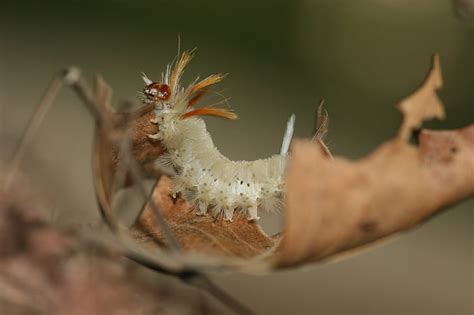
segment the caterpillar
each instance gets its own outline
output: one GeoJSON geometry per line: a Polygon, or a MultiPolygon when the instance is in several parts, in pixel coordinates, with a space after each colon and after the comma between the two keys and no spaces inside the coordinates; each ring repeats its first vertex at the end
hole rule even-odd
{"type": "Polygon", "coordinates": [[[149,138],[160,141],[166,152],[155,161],[155,167],[159,169],[171,169],[174,186],[172,190],[173,197],[179,194],[192,206],[197,215],[213,214],[213,216],[222,215],[225,221],[232,221],[235,210],[245,214],[249,220],[259,220],[258,211],[277,211],[283,207],[284,177],[289,146],[292,138],[295,118],[294,113],[289,119],[280,152],[268,158],[251,161],[233,161],[221,154],[215,145],[203,119],[198,116],[215,116],[231,120],[237,119],[237,115],[230,109],[207,106],[194,108],[211,86],[222,81],[224,76],[220,74],[213,74],[201,80],[197,79],[185,88],[180,81],[185,68],[193,57],[193,53],[185,50],[176,61],[168,65],[159,82],[150,80],[143,72],[142,77],[145,84],[143,90],[144,102],[154,106],[154,117],[150,122],[158,125],[159,131],[155,134],[150,134],[149,138]]]}

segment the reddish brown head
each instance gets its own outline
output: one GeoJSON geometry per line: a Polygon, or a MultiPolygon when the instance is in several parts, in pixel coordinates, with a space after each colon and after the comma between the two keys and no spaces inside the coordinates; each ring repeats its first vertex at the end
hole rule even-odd
{"type": "Polygon", "coordinates": [[[171,90],[169,86],[167,84],[163,83],[156,82],[152,82],[145,86],[145,87],[143,91],[148,100],[153,101],[165,101],[169,99],[171,95],[171,90]]]}

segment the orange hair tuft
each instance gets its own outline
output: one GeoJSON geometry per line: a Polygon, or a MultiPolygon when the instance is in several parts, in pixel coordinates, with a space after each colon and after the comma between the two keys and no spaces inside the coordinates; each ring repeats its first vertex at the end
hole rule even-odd
{"type": "Polygon", "coordinates": [[[190,94],[191,94],[209,86],[220,82],[224,79],[225,75],[219,74],[213,74],[195,84],[190,88],[190,94]]]}
{"type": "Polygon", "coordinates": [[[169,84],[172,91],[175,91],[176,88],[179,80],[185,68],[193,58],[193,51],[184,51],[181,55],[174,68],[171,74],[170,80],[169,84]]]}
{"type": "Polygon", "coordinates": [[[186,119],[197,115],[204,115],[215,116],[225,118],[230,120],[234,120],[238,118],[238,116],[232,111],[228,109],[221,108],[207,107],[197,109],[193,110],[186,113],[181,116],[182,119],[186,119]]]}

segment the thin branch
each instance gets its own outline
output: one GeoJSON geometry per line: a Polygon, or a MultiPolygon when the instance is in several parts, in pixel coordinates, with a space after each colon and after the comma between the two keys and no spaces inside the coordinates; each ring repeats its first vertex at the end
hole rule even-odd
{"type": "Polygon", "coordinates": [[[193,278],[189,281],[184,281],[196,287],[204,290],[232,310],[237,314],[254,314],[254,311],[253,311],[245,305],[243,304],[228,293],[222,289],[209,279],[205,274],[199,273],[193,278]]]}
{"type": "Polygon", "coordinates": [[[205,291],[237,314],[255,314],[252,310],[237,300],[214,283],[204,274],[191,269],[187,269],[179,271],[172,271],[162,268],[162,266],[157,265],[141,256],[133,255],[129,255],[128,258],[145,267],[164,274],[176,277],[188,284],[205,291]]]}
{"type": "Polygon", "coordinates": [[[108,127],[112,126],[115,122],[113,118],[114,114],[111,109],[106,106],[108,105],[101,102],[98,102],[96,96],[87,85],[82,77],[78,77],[75,81],[71,82],[70,85],[74,90],[79,97],[84,103],[86,107],[92,114],[97,123],[108,127]]]}
{"type": "Polygon", "coordinates": [[[151,211],[154,217],[161,229],[167,241],[169,246],[173,249],[180,249],[180,245],[166,221],[161,214],[159,208],[156,204],[154,200],[148,195],[142,181],[143,175],[141,171],[141,168],[133,158],[128,161],[128,167],[130,171],[133,181],[137,184],[140,194],[146,199],[148,198],[151,211]]]}
{"type": "Polygon", "coordinates": [[[151,192],[146,200],[132,221],[134,224],[138,224],[140,218],[147,207],[149,200],[151,200],[153,193],[158,186],[159,182],[159,180],[162,178],[160,177],[161,178],[156,180],[152,186],[151,191],[151,192]]]}
{"type": "Polygon", "coordinates": [[[55,99],[63,84],[65,78],[68,77],[68,73],[62,72],[54,76],[37,106],[36,107],[34,112],[31,116],[14,152],[11,160],[9,164],[9,169],[7,172],[2,188],[3,192],[8,191],[18,170],[20,163],[24,156],[27,148],[29,147],[45,117],[51,108],[55,99]]]}
{"type": "MultiPolygon", "coordinates": [[[[114,218],[116,218],[114,208],[114,204],[118,202],[113,199],[114,195],[120,188],[124,187],[127,179],[128,171],[128,161],[130,157],[129,151],[130,149],[130,129],[128,125],[123,125],[121,135],[120,133],[121,138],[116,140],[116,144],[118,148],[118,160],[112,182],[107,193],[109,197],[109,207],[108,211],[112,213],[114,218]]],[[[130,109],[130,103],[122,103],[120,110],[125,110],[130,109]]],[[[96,176],[101,177],[102,173],[100,172],[96,172],[96,176]]],[[[98,88],[96,88],[96,93],[99,93],[98,88]]],[[[102,100],[107,103],[107,98],[102,100]]],[[[102,78],[98,76],[98,80],[102,80],[102,78]]],[[[101,85],[101,86],[105,86],[105,82],[101,85]]],[[[109,135],[113,132],[111,131],[107,134],[109,135]]],[[[103,167],[105,165],[100,165],[103,167]]]]}

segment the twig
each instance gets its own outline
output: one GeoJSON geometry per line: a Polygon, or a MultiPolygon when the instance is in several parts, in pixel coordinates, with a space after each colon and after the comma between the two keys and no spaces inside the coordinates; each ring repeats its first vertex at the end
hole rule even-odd
{"type": "Polygon", "coordinates": [[[145,267],[164,274],[176,277],[188,284],[205,291],[237,314],[255,314],[252,310],[237,300],[214,283],[204,274],[198,271],[190,269],[187,269],[179,271],[172,271],[165,269],[142,257],[135,255],[128,256],[128,258],[145,267]]]}
{"type": "Polygon", "coordinates": [[[202,274],[197,274],[194,278],[189,281],[184,281],[198,288],[205,290],[215,298],[232,310],[237,314],[255,314],[252,310],[246,306],[222,289],[209,279],[206,275],[202,274]]]}
{"type": "Polygon", "coordinates": [[[94,94],[87,85],[82,77],[78,77],[77,80],[70,82],[70,85],[79,97],[84,103],[87,109],[91,112],[93,117],[96,121],[96,123],[104,125],[108,130],[117,122],[113,120],[114,114],[111,110],[104,102],[100,102],[94,94]]]}
{"type": "Polygon", "coordinates": [[[163,217],[158,207],[153,199],[148,195],[144,186],[142,182],[143,175],[141,173],[141,169],[137,162],[133,158],[128,161],[128,167],[130,171],[133,180],[137,185],[139,191],[143,197],[149,201],[149,205],[155,219],[159,225],[169,245],[173,249],[180,249],[180,245],[166,221],[163,217]]]}
{"type": "Polygon", "coordinates": [[[67,81],[68,73],[62,72],[54,76],[37,106],[36,107],[34,112],[31,116],[14,152],[11,160],[9,164],[9,169],[6,174],[2,189],[3,192],[7,192],[10,188],[13,180],[18,170],[20,163],[23,158],[27,148],[36,134],[46,115],[50,110],[57,95],[62,86],[65,78],[67,81]]]}

